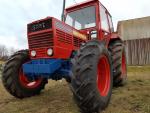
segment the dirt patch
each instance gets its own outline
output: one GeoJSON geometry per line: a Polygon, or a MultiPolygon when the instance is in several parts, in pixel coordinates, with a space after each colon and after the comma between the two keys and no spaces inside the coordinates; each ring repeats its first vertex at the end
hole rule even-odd
{"type": "MultiPolygon", "coordinates": [[[[1,96],[0,103],[0,113],[79,113],[78,109],[72,98],[72,94],[69,88],[69,86],[65,81],[61,82],[49,81],[49,83],[41,94],[37,96],[20,100],[15,98],[7,93],[0,81],[0,98],[1,96]]],[[[111,100],[111,101],[108,107],[103,113],[150,113],[150,68],[140,67],[129,67],[128,80],[128,84],[124,87],[114,88],[113,90],[113,94],[111,100]],[[142,71],[140,70],[145,70],[147,71],[142,71]]]]}

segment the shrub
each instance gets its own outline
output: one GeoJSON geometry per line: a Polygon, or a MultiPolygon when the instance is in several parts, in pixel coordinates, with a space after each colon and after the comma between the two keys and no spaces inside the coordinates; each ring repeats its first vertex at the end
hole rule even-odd
{"type": "Polygon", "coordinates": [[[0,75],[1,77],[1,73],[3,68],[3,64],[0,64],[0,75]]]}

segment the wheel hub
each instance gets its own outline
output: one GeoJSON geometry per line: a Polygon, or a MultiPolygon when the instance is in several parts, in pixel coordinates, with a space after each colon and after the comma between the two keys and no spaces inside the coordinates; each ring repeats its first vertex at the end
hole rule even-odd
{"type": "Polygon", "coordinates": [[[19,78],[20,82],[23,86],[27,88],[32,88],[30,89],[38,87],[41,83],[42,82],[42,78],[39,78],[35,80],[30,81],[23,72],[22,67],[19,72],[19,78]]]}
{"type": "Polygon", "coordinates": [[[121,63],[122,76],[120,77],[124,78],[126,75],[126,60],[125,55],[126,54],[122,53],[122,65],[121,63]]]}
{"type": "Polygon", "coordinates": [[[101,96],[107,96],[108,93],[110,88],[110,65],[107,57],[106,56],[102,56],[99,61],[97,67],[97,83],[99,92],[101,96]]]}

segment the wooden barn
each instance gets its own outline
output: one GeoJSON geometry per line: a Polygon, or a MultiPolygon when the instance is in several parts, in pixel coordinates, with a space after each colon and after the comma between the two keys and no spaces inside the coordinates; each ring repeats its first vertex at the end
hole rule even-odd
{"type": "Polygon", "coordinates": [[[119,22],[118,25],[117,31],[124,41],[126,46],[127,59],[128,65],[150,65],[150,16],[148,17],[140,18],[128,20],[122,21],[119,22]]]}

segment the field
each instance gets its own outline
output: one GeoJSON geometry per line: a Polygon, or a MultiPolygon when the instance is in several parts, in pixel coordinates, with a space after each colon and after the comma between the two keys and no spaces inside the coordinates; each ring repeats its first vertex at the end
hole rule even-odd
{"type": "MultiPolygon", "coordinates": [[[[58,81],[58,82],[53,81],[49,81],[49,84],[47,85],[45,90],[43,90],[41,94],[37,96],[20,100],[13,97],[7,93],[0,82],[0,98],[1,96],[0,103],[0,113],[79,113],[75,103],[74,102],[72,98],[72,94],[69,89],[69,85],[64,81],[62,82],[58,81]]],[[[148,67],[129,67],[128,70],[128,82],[126,86],[125,87],[115,88],[113,89],[113,93],[111,101],[108,108],[102,113],[150,113],[150,67],[146,66],[148,67]]]]}
{"type": "Polygon", "coordinates": [[[4,63],[4,62],[0,60],[0,64],[4,63]]]}

